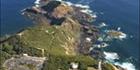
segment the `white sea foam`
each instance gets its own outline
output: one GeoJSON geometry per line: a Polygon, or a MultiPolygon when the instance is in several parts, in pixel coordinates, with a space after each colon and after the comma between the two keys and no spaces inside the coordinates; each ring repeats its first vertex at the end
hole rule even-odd
{"type": "Polygon", "coordinates": [[[92,13],[94,12],[93,11],[89,9],[84,9],[80,10],[82,13],[85,13],[89,15],[93,18],[97,18],[97,15],[92,13]]]}
{"type": "Polygon", "coordinates": [[[90,8],[88,5],[76,4],[74,4],[74,6],[87,9],[90,8]]]}
{"type": "Polygon", "coordinates": [[[119,36],[120,41],[121,40],[127,37],[128,36],[124,33],[120,33],[122,34],[119,36]]]}
{"type": "Polygon", "coordinates": [[[117,53],[111,52],[103,52],[105,56],[105,58],[106,60],[111,62],[116,65],[121,67],[127,70],[136,70],[135,66],[131,63],[129,62],[121,62],[123,63],[118,62],[114,62],[115,59],[119,59],[119,57],[117,53]]]}
{"type": "Polygon", "coordinates": [[[33,3],[37,4],[40,4],[40,0],[37,0],[33,3]]]}
{"type": "Polygon", "coordinates": [[[110,45],[104,42],[100,44],[94,44],[93,47],[102,48],[109,46],[110,45]]]}
{"type": "Polygon", "coordinates": [[[106,47],[110,45],[104,42],[102,44],[101,42],[101,47],[106,47]]]}
{"type": "MultiPolygon", "coordinates": [[[[131,63],[126,62],[122,63],[116,62],[113,60],[118,59],[119,59],[119,57],[117,53],[113,52],[103,52],[105,56],[105,59],[114,63],[114,64],[119,66],[127,70],[136,70],[134,65],[131,63]]],[[[90,10],[89,11],[90,7],[88,5],[76,4],[74,4],[70,2],[65,1],[66,4],[70,6],[73,6],[83,8],[83,10],[81,10],[81,12],[90,14],[93,18],[97,18],[97,15],[92,13],[94,12],[90,10]]],[[[121,30],[121,27],[118,27],[117,30],[118,31],[122,34],[117,37],[113,37],[121,40],[127,37],[127,35],[119,30],[121,30]]],[[[95,44],[93,45],[94,47],[91,47],[90,50],[94,50],[92,49],[95,47],[101,48],[102,47],[110,46],[106,43],[101,43],[103,44],[95,44]]],[[[98,26],[103,27],[108,26],[103,22],[98,26]]],[[[106,40],[108,40],[108,41],[112,39],[112,37],[108,36],[107,36],[106,40]]],[[[102,37],[98,40],[103,41],[104,41],[102,37]]],[[[101,14],[104,14],[102,11],[101,14]]],[[[108,31],[107,29],[106,33],[108,31]]],[[[63,0],[59,0],[61,1],[63,0]]]]}
{"type": "Polygon", "coordinates": [[[87,37],[86,40],[89,42],[91,42],[91,38],[87,37]]]}
{"type": "Polygon", "coordinates": [[[91,47],[90,46],[89,51],[91,51],[95,48],[93,47],[91,47]]]}
{"type": "Polygon", "coordinates": [[[42,0],[36,0],[34,3],[36,7],[40,7],[40,1],[42,0]]]}
{"type": "Polygon", "coordinates": [[[93,11],[88,9],[83,9],[79,11],[82,11],[80,12],[87,13],[93,13],[93,11]]]}
{"type": "Polygon", "coordinates": [[[119,57],[117,53],[111,52],[104,52],[106,51],[103,52],[105,56],[105,59],[111,62],[114,62],[115,59],[119,59],[119,57]]]}
{"type": "Polygon", "coordinates": [[[91,17],[96,18],[97,18],[97,15],[95,14],[91,14],[91,17]]]}
{"type": "Polygon", "coordinates": [[[79,7],[85,9],[89,9],[90,8],[89,5],[76,4],[75,4],[71,2],[65,1],[60,1],[66,3],[67,5],[72,6],[79,7]]]}
{"type": "Polygon", "coordinates": [[[121,27],[118,27],[117,30],[120,31],[121,29],[121,27]]]}
{"type": "Polygon", "coordinates": [[[57,0],[55,1],[60,1],[61,2],[63,0],[57,0]]]}
{"type": "Polygon", "coordinates": [[[69,2],[65,2],[66,4],[70,6],[75,5],[73,3],[69,2]]]}
{"type": "Polygon", "coordinates": [[[101,47],[100,44],[94,44],[93,47],[97,47],[100,48],[101,47]]]}
{"type": "Polygon", "coordinates": [[[135,66],[131,63],[129,62],[116,62],[113,60],[118,59],[119,59],[119,57],[117,53],[111,52],[103,52],[105,56],[105,59],[110,62],[114,64],[115,65],[119,66],[125,69],[126,70],[136,70],[135,66]]]}
{"type": "Polygon", "coordinates": [[[108,26],[105,22],[102,22],[99,26],[99,28],[105,27],[108,26]]]}
{"type": "Polygon", "coordinates": [[[131,63],[127,62],[119,63],[120,62],[115,62],[114,64],[119,66],[127,70],[136,70],[135,66],[131,63]]]}
{"type": "Polygon", "coordinates": [[[81,8],[80,12],[85,13],[89,15],[93,18],[97,18],[97,15],[92,13],[94,12],[91,10],[90,9],[89,5],[85,5],[77,3],[75,4],[71,2],[67,1],[58,0],[56,1],[61,1],[63,3],[67,4],[69,6],[73,6],[81,8]]]}

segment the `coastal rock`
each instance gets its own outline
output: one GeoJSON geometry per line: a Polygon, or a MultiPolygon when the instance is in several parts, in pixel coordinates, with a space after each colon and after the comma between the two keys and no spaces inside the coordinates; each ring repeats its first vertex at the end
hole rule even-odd
{"type": "MultiPolygon", "coordinates": [[[[64,3],[57,1],[50,1],[49,3],[41,7],[40,8],[48,13],[43,14],[37,13],[39,14],[34,13],[36,14],[31,13],[30,11],[26,10],[23,12],[25,13],[31,16],[32,17],[28,17],[32,19],[33,16],[33,20],[38,21],[36,22],[52,25],[59,25],[58,27],[62,29],[62,28],[66,31],[72,33],[70,34],[75,34],[75,35],[77,38],[77,42],[74,43],[77,43],[78,50],[80,53],[87,54],[89,53],[89,49],[96,40],[97,40],[98,36],[98,30],[95,26],[90,24],[90,20],[93,19],[92,16],[86,13],[81,12],[82,9],[83,11],[83,8],[75,6],[71,6],[67,5],[64,3]],[[90,39],[90,41],[87,41],[87,39],[90,39]],[[40,20],[36,19],[39,18],[40,20]]],[[[29,9],[32,10],[32,8],[29,9]]],[[[76,39],[74,38],[73,38],[71,39],[76,39]]]]}
{"type": "Polygon", "coordinates": [[[54,9],[52,13],[52,16],[56,18],[61,18],[66,16],[69,12],[73,11],[72,8],[64,4],[63,4],[59,6],[54,9]]]}
{"type": "Polygon", "coordinates": [[[17,55],[15,59],[15,57],[13,57],[5,61],[4,66],[5,67],[9,69],[7,70],[33,70],[33,69],[37,70],[41,70],[42,67],[44,62],[46,59],[45,57],[34,57],[26,55],[27,56],[18,56],[17,58],[17,55]]]}
{"type": "MultiPolygon", "coordinates": [[[[66,70],[70,69],[70,66],[69,66],[71,62],[76,62],[74,63],[79,64],[77,68],[77,70],[87,70],[89,65],[93,67],[88,69],[92,69],[93,69],[97,70],[98,60],[98,59],[102,53],[98,50],[94,49],[93,52],[97,55],[92,55],[96,58],[97,56],[97,59],[95,59],[90,56],[89,56],[91,52],[89,50],[96,41],[98,38],[99,31],[95,26],[91,24],[93,17],[90,15],[80,10],[83,10],[83,8],[77,7],[81,5],[70,6],[60,1],[51,0],[53,1],[49,0],[42,4],[41,2],[35,6],[29,7],[23,10],[23,15],[24,15],[35,22],[36,24],[35,26],[29,27],[7,39],[3,40],[0,40],[2,45],[0,47],[2,47],[0,50],[4,53],[3,57],[8,57],[4,59],[7,59],[9,62],[8,58],[12,57],[14,55],[20,55],[25,53],[29,55],[24,61],[21,61],[21,57],[16,59],[16,58],[9,61],[13,63],[14,63],[12,60],[16,60],[14,61],[20,60],[19,62],[22,62],[27,61],[27,64],[33,61],[33,65],[35,62],[37,66],[39,58],[40,57],[44,57],[44,56],[48,58],[49,59],[45,61],[41,61],[41,64],[43,64],[43,68],[40,70],[58,70],[58,69],[62,70],[66,70]],[[27,60],[29,56],[32,59],[36,59],[38,60],[27,60]],[[95,65],[96,67],[93,66],[95,65]]],[[[25,69],[22,67],[20,68],[20,66],[16,64],[17,66],[21,69],[17,69],[18,70],[22,69],[21,68],[25,69]]],[[[25,67],[26,69],[27,70],[29,69],[25,67]]],[[[9,68],[11,67],[6,66],[9,68]]],[[[108,70],[110,69],[105,69],[108,70]]]]}
{"type": "Polygon", "coordinates": [[[118,39],[122,40],[123,39],[127,37],[128,36],[124,33],[120,31],[114,30],[107,30],[106,32],[108,35],[108,37],[118,39]]]}

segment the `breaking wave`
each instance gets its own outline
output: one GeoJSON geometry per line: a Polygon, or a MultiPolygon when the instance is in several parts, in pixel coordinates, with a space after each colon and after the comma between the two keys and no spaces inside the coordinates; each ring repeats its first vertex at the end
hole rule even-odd
{"type": "Polygon", "coordinates": [[[101,25],[100,23],[98,27],[100,28],[108,26],[105,22],[102,22],[101,25]]]}
{"type": "Polygon", "coordinates": [[[115,60],[119,60],[119,55],[117,53],[111,52],[103,52],[105,56],[105,59],[110,62],[114,64],[115,65],[119,66],[127,70],[136,70],[135,66],[131,63],[129,62],[115,62],[115,60]]]}
{"type": "Polygon", "coordinates": [[[84,13],[88,14],[94,18],[98,17],[97,16],[92,10],[91,11],[89,5],[76,4],[69,2],[65,2],[67,5],[72,6],[78,7],[82,9],[80,11],[84,13]]]}
{"type": "Polygon", "coordinates": [[[103,43],[97,44],[93,44],[93,47],[102,48],[104,48],[110,45],[104,42],[103,43]]]}
{"type": "Polygon", "coordinates": [[[127,70],[136,70],[135,66],[131,63],[127,62],[119,63],[120,62],[115,62],[114,64],[119,66],[127,70]]]}
{"type": "Polygon", "coordinates": [[[111,52],[104,52],[106,51],[103,52],[105,56],[105,59],[109,61],[110,62],[114,62],[115,59],[119,59],[119,57],[117,53],[111,52]]]}
{"type": "MultiPolygon", "coordinates": [[[[114,31],[117,32],[117,31],[121,34],[117,36],[108,36],[110,35],[106,36],[106,34],[109,32],[112,32],[112,30],[104,30],[104,33],[107,33],[105,34],[103,34],[100,38],[99,36],[98,41],[103,42],[100,44],[96,44],[92,45],[95,47],[102,48],[109,46],[110,45],[104,42],[106,41],[110,41],[115,38],[116,39],[122,40],[123,39],[127,37],[127,34],[126,34],[122,32],[121,31],[121,27],[118,27],[117,30],[113,30],[114,33],[114,31]]],[[[123,68],[127,70],[136,70],[135,66],[131,63],[129,62],[115,62],[115,60],[119,60],[119,58],[120,58],[118,54],[114,52],[108,52],[104,51],[103,54],[105,55],[105,59],[110,62],[123,68]]],[[[81,12],[91,15],[93,18],[97,18],[97,16],[95,12],[92,11],[94,10],[90,10],[90,8],[88,4],[92,2],[89,2],[93,0],[88,1],[86,0],[81,0],[75,4],[71,2],[67,1],[60,0],[56,0],[56,1],[60,1],[70,6],[73,6],[81,8],[81,12]],[[84,1],[86,5],[79,4],[79,3],[83,3],[84,1]]],[[[102,22],[98,27],[100,28],[108,26],[105,22],[102,22]]],[[[38,6],[39,3],[40,5],[40,0],[37,0],[33,3],[38,6]]],[[[101,14],[104,14],[102,11],[101,14]]],[[[91,51],[93,48],[92,46],[91,51]]]]}
{"type": "Polygon", "coordinates": [[[86,5],[81,4],[78,2],[75,4],[71,2],[67,1],[57,0],[60,1],[70,6],[78,7],[82,9],[80,11],[83,13],[89,14],[91,17],[96,18],[97,18],[96,12],[95,14],[91,9],[90,11],[90,7],[87,3],[86,5]]]}
{"type": "MultiPolygon", "coordinates": [[[[72,6],[80,8],[80,11],[83,13],[89,14],[91,17],[96,18],[97,18],[97,16],[92,10],[91,11],[89,6],[90,5],[86,4],[87,5],[79,4],[84,1],[88,2],[85,0],[81,0],[75,4],[71,2],[67,1],[59,0],[55,0],[58,1],[59,1],[66,4],[70,6],[72,6]]],[[[39,6],[41,2],[41,0],[36,0],[34,3],[36,7],[40,7],[39,6]]],[[[94,0],[90,0],[92,1],[94,0]]],[[[91,2],[90,1],[90,3],[91,3],[91,2]]]]}
{"type": "Polygon", "coordinates": [[[36,4],[40,4],[40,0],[37,0],[33,3],[36,4]]]}
{"type": "MultiPolygon", "coordinates": [[[[127,38],[128,35],[125,33],[121,31],[121,27],[117,27],[117,29],[112,31],[116,32],[114,33],[119,33],[118,37],[117,35],[115,36],[111,36],[109,35],[107,36],[108,31],[109,32],[113,30],[104,30],[105,32],[104,31],[105,35],[104,33],[103,36],[98,38],[98,41],[102,42],[100,44],[96,44],[92,45],[95,47],[102,48],[109,46],[110,45],[105,42],[108,41],[112,41],[114,39],[122,40],[127,38]]],[[[135,65],[129,62],[122,62],[116,61],[114,60],[118,60],[122,57],[118,57],[120,56],[115,52],[108,52],[104,51],[103,54],[105,55],[105,59],[109,62],[114,63],[112,64],[117,65],[127,70],[136,70],[135,66],[133,66],[135,65]]],[[[87,5],[78,4],[74,4],[70,2],[67,2],[67,4],[71,5],[75,5],[76,7],[85,8],[84,10],[81,10],[81,12],[87,13],[92,15],[92,17],[97,18],[97,17],[96,13],[91,10],[90,11],[90,7],[88,5],[91,3],[85,0],[81,0],[77,3],[83,3],[87,5]]],[[[105,22],[101,22],[103,23],[99,24],[100,25],[96,27],[100,28],[107,27],[108,26],[105,22]]],[[[100,14],[104,14],[102,11],[100,14]]],[[[94,47],[90,48],[93,49],[93,48],[94,47]]]]}

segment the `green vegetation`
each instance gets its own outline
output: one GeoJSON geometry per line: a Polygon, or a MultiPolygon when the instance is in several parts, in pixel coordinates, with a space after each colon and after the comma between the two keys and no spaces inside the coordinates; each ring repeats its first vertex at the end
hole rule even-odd
{"type": "MultiPolygon", "coordinates": [[[[27,47],[31,47],[44,49],[48,52],[46,53],[50,53],[54,55],[66,55],[66,49],[64,47],[70,48],[74,48],[75,46],[74,47],[73,42],[74,42],[77,35],[72,31],[70,29],[69,27],[70,27],[72,26],[67,25],[65,26],[69,26],[68,29],[65,28],[67,27],[60,26],[56,26],[55,25],[51,26],[37,26],[30,28],[29,28],[22,33],[24,34],[20,37],[20,41],[27,47]],[[74,40],[74,41],[73,41],[73,38],[74,40]]],[[[68,51],[71,53],[75,53],[75,51],[71,50],[68,51]]]]}
{"type": "Polygon", "coordinates": [[[26,64],[23,66],[27,67],[32,70],[36,70],[36,66],[35,66],[31,64],[26,64]]]}
{"type": "MultiPolygon", "coordinates": [[[[76,53],[75,50],[72,49],[77,47],[72,43],[76,43],[75,42],[78,37],[78,33],[76,32],[81,30],[78,28],[76,28],[80,25],[77,25],[73,24],[69,25],[66,24],[62,26],[58,26],[52,25],[54,26],[36,26],[28,28],[22,32],[16,35],[0,45],[0,55],[1,53],[0,58],[0,64],[1,62],[0,69],[3,70],[5,69],[2,66],[2,65],[4,62],[6,60],[10,58],[14,55],[19,55],[25,53],[26,53],[31,56],[40,56],[38,57],[44,56],[47,57],[47,60],[44,62],[42,70],[55,70],[59,69],[63,70],[67,70],[70,68],[70,64],[71,62],[75,62],[79,63],[79,69],[82,70],[87,70],[87,67],[92,66],[98,65],[97,64],[98,62],[89,56],[87,56],[80,54],[72,55],[71,54],[76,53]],[[70,55],[66,54],[66,52],[67,50],[70,54],[70,55]],[[44,49],[44,54],[42,51],[42,49],[44,49]],[[23,35],[18,35],[21,34],[23,35]],[[67,48],[68,50],[65,49],[67,48]],[[76,25],[77,27],[75,27],[76,25]],[[43,55],[41,54],[43,53],[43,55]]],[[[111,66],[109,64],[105,64],[103,68],[105,69],[103,70],[112,70],[111,66]]],[[[34,68],[34,66],[32,65],[24,65],[30,68],[34,68]]]]}
{"type": "Polygon", "coordinates": [[[6,46],[2,48],[2,45],[0,45],[0,70],[4,70],[5,68],[2,66],[5,61],[6,60],[10,58],[11,57],[10,53],[15,51],[10,50],[12,49],[10,48],[13,47],[7,44],[4,45],[6,46]]]}
{"type": "MultiPolygon", "coordinates": [[[[74,32],[68,29],[73,29],[71,28],[63,29],[63,25],[62,27],[58,26],[36,26],[29,28],[24,31],[23,30],[23,35],[19,36],[17,35],[1,45],[1,51],[3,51],[2,55],[3,54],[6,54],[1,57],[4,57],[0,60],[4,60],[0,63],[4,63],[5,60],[9,58],[13,55],[19,54],[26,53],[29,55],[34,56],[42,56],[42,52],[41,49],[44,49],[45,51],[44,55],[50,60],[47,60],[44,64],[43,70],[55,70],[59,69],[59,68],[63,70],[67,70],[70,66],[70,62],[78,62],[80,64],[79,69],[82,70],[86,70],[87,66],[92,65],[96,63],[96,61],[91,58],[92,57],[81,55],[76,55],[78,56],[72,55],[66,55],[65,51],[66,51],[64,47],[61,46],[63,45],[69,48],[71,47],[74,48],[74,45],[72,45],[70,39],[68,38],[76,38],[76,36],[74,32]],[[64,44],[67,43],[67,45],[64,44]]],[[[28,65],[26,66],[32,67],[32,65],[28,65]]],[[[75,51],[70,51],[73,52],[75,51]]]]}
{"type": "Polygon", "coordinates": [[[79,63],[79,69],[82,70],[87,70],[88,65],[89,66],[92,66],[98,63],[97,62],[97,61],[92,58],[88,56],[79,55],[77,56],[58,56],[50,55],[49,58],[50,59],[45,62],[42,70],[55,70],[59,69],[64,70],[68,70],[70,68],[70,64],[71,62],[75,62],[79,63]]]}
{"type": "Polygon", "coordinates": [[[103,64],[103,65],[102,69],[105,70],[114,70],[113,66],[111,64],[107,63],[103,64]]]}
{"type": "Polygon", "coordinates": [[[22,43],[26,45],[26,47],[30,47],[39,48],[45,49],[46,51],[50,53],[54,53],[60,55],[58,54],[63,54],[64,56],[64,52],[65,50],[61,47],[60,46],[64,41],[63,42],[64,38],[63,39],[62,35],[59,31],[54,28],[56,27],[49,27],[45,29],[43,29],[43,26],[41,31],[41,27],[34,27],[31,29],[29,29],[24,32],[24,34],[21,38],[22,43]],[[46,32],[47,30],[48,32],[49,33],[46,32]],[[56,36],[60,35],[59,36],[59,37],[56,36]],[[62,38],[61,39],[61,40],[58,39],[62,38]]]}

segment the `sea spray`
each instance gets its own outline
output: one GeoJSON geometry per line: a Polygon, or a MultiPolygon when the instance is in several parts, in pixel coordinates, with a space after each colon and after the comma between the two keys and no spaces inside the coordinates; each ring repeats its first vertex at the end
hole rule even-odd
{"type": "Polygon", "coordinates": [[[99,44],[93,44],[93,47],[96,48],[96,47],[99,48],[104,48],[110,45],[104,42],[103,42],[99,44]]]}
{"type": "Polygon", "coordinates": [[[39,7],[40,5],[40,0],[36,0],[34,3],[36,7],[39,7]]]}
{"type": "MultiPolygon", "coordinates": [[[[114,64],[119,66],[123,68],[126,68],[128,70],[136,70],[134,65],[132,63],[124,62],[125,63],[114,62],[114,61],[115,59],[119,59],[119,57],[117,53],[111,52],[104,52],[106,60],[110,60],[108,61],[113,62],[115,63],[114,64]],[[127,65],[128,63],[128,67],[127,65]]],[[[91,8],[87,5],[78,4],[74,4],[70,2],[64,2],[70,6],[73,6],[83,8],[81,11],[81,12],[90,14],[93,16],[91,17],[97,18],[97,15],[92,13],[94,12],[92,10],[88,10],[91,8]]],[[[117,37],[114,37],[108,36],[107,35],[106,40],[108,39],[109,40],[116,38],[115,39],[123,40],[122,39],[126,38],[127,35],[119,30],[121,30],[121,29],[119,26],[116,31],[120,31],[121,33],[122,34],[117,37]]],[[[99,24],[100,29],[101,28],[107,26],[103,21],[100,26],[99,24]]],[[[38,5],[40,0],[35,0],[37,1],[34,3],[38,5]]],[[[102,45],[97,45],[99,49],[100,48],[102,48],[100,46],[102,45]]],[[[63,0],[59,0],[57,1],[61,1],[63,0]]],[[[108,29],[107,31],[109,31],[108,29]]],[[[101,41],[101,38],[100,39],[101,41]]]]}
{"type": "Polygon", "coordinates": [[[74,3],[67,1],[57,0],[55,1],[60,1],[68,5],[68,6],[72,6],[80,8],[80,11],[83,13],[85,13],[89,15],[93,18],[97,18],[96,12],[95,14],[91,9],[90,11],[90,6],[88,4],[84,5],[77,2],[78,3],[74,3]]]}
{"type": "Polygon", "coordinates": [[[33,3],[36,4],[40,4],[40,0],[37,0],[33,3]]]}
{"type": "Polygon", "coordinates": [[[104,52],[106,51],[103,52],[105,56],[105,59],[109,61],[110,62],[114,62],[115,59],[119,59],[119,57],[117,53],[113,52],[104,52]]]}
{"type": "Polygon", "coordinates": [[[131,63],[127,62],[119,63],[120,62],[115,62],[114,64],[119,66],[127,70],[136,70],[135,66],[131,63]]]}
{"type": "Polygon", "coordinates": [[[120,31],[121,29],[121,27],[118,27],[117,30],[120,31]]]}
{"type": "Polygon", "coordinates": [[[101,25],[100,23],[98,27],[100,28],[108,26],[105,22],[102,22],[101,25]]]}
{"type": "Polygon", "coordinates": [[[119,57],[117,53],[111,52],[103,52],[105,56],[105,58],[109,63],[113,63],[113,64],[121,67],[127,70],[136,70],[135,66],[131,63],[129,62],[115,62],[116,59],[119,60],[119,57]]]}

